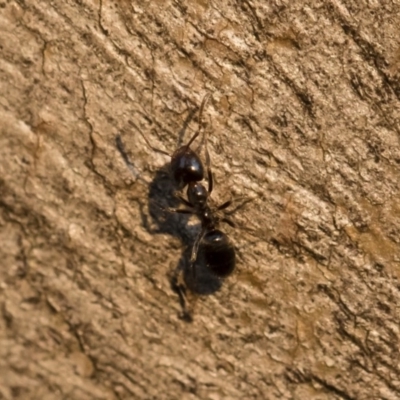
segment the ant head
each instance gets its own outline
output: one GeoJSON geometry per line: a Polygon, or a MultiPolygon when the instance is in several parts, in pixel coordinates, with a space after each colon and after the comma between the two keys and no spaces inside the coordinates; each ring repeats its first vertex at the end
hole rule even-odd
{"type": "Polygon", "coordinates": [[[192,182],[196,182],[202,180],[204,177],[204,168],[202,163],[198,155],[187,145],[185,145],[176,150],[173,154],[171,158],[171,162],[170,166],[173,179],[178,187],[180,189],[192,182]]]}
{"type": "Polygon", "coordinates": [[[198,182],[190,182],[188,186],[187,192],[187,196],[189,201],[194,207],[198,207],[202,208],[206,205],[208,197],[208,192],[202,183],[198,182]]]}

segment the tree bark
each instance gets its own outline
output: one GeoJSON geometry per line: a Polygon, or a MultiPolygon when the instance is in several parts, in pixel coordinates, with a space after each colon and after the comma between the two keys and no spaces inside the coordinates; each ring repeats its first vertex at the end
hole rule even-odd
{"type": "MultiPolygon", "coordinates": [[[[0,399],[400,399],[399,329],[400,315],[400,172],[399,123],[400,115],[400,3],[396,1],[277,0],[195,1],[83,1],[5,0],[0,4],[0,130],[0,399]],[[160,207],[179,207],[168,171],[169,155],[196,132],[199,122],[197,109],[206,93],[213,94],[202,115],[216,183],[210,202],[214,205],[244,197],[253,200],[232,214],[236,229],[220,224],[236,248],[237,268],[224,282],[214,278],[199,261],[195,280],[191,277],[188,259],[200,227],[196,217],[163,212],[160,207]]],[[[200,137],[193,146],[205,159],[200,137]]]]}

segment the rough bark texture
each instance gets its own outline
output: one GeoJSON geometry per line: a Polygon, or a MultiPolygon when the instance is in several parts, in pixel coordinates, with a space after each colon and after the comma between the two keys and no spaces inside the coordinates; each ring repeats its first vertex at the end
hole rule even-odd
{"type": "Polygon", "coordinates": [[[0,4],[0,228],[0,399],[400,399],[399,327],[400,317],[400,172],[399,124],[400,114],[400,5],[399,1],[335,0],[127,1],[2,0],[0,4]],[[193,323],[182,320],[182,306],[170,280],[179,267],[187,272],[187,256],[199,230],[197,218],[161,213],[156,204],[177,206],[166,167],[169,158],[149,148],[148,144],[171,153],[194,133],[198,122],[195,112],[207,92],[214,94],[203,112],[216,183],[212,199],[216,205],[232,197],[248,196],[256,199],[233,214],[238,228],[222,227],[236,247],[238,262],[236,272],[222,283],[203,272],[196,287],[180,300],[193,310],[193,323]],[[126,163],[115,142],[119,134],[131,163],[126,163]]]}

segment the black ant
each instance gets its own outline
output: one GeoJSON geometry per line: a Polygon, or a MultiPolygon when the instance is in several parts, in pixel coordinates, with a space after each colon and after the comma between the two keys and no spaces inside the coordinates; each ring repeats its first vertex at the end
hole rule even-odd
{"type": "Polygon", "coordinates": [[[217,228],[220,221],[225,222],[234,227],[234,223],[225,217],[220,219],[214,212],[226,209],[232,204],[231,200],[224,203],[215,209],[211,209],[208,204],[208,200],[213,190],[213,177],[211,169],[211,162],[207,146],[207,138],[204,134],[204,138],[208,183],[208,189],[201,182],[204,177],[204,168],[199,156],[189,147],[200,133],[201,125],[201,120],[204,107],[210,96],[208,93],[203,99],[199,113],[199,128],[186,145],[182,146],[175,151],[171,157],[171,161],[170,168],[172,176],[177,185],[181,189],[188,185],[187,192],[188,201],[181,196],[177,195],[179,199],[187,208],[162,208],[167,211],[171,212],[196,215],[201,222],[202,228],[193,246],[190,261],[192,270],[194,273],[194,265],[200,248],[207,266],[214,275],[223,278],[231,274],[235,267],[235,251],[226,234],[221,231],[217,228]]]}
{"type": "MultiPolygon", "coordinates": [[[[218,212],[227,209],[232,203],[232,199],[215,208],[211,208],[208,201],[213,190],[213,175],[211,169],[211,161],[207,145],[207,135],[205,130],[203,138],[205,153],[208,187],[201,182],[204,178],[204,166],[198,154],[190,147],[201,132],[203,111],[207,102],[211,96],[207,94],[203,99],[199,111],[198,128],[187,144],[180,147],[170,156],[166,151],[154,148],[144,135],[143,138],[151,149],[171,157],[169,169],[176,188],[180,190],[187,186],[187,200],[175,192],[173,196],[182,202],[187,207],[183,208],[172,208],[164,207],[156,203],[157,207],[172,213],[193,214],[197,216],[201,223],[201,230],[196,239],[191,252],[190,263],[191,273],[195,283],[195,263],[200,253],[208,269],[216,278],[224,278],[228,276],[234,271],[236,260],[235,250],[227,235],[218,229],[219,222],[224,222],[235,228],[234,223],[227,217],[252,199],[247,199],[240,205],[230,212],[224,211],[225,217],[218,216],[218,212]]],[[[171,283],[179,295],[186,319],[191,320],[191,314],[186,307],[186,285],[179,283],[178,274],[176,274],[171,283]]],[[[116,139],[116,145],[127,165],[139,180],[140,176],[127,156],[120,135],[116,139]]]]}
{"type": "MultiPolygon", "coordinates": [[[[204,166],[199,156],[190,146],[199,135],[201,130],[203,110],[211,95],[207,93],[203,99],[199,111],[199,127],[188,143],[178,148],[171,156],[166,151],[153,147],[144,135],[143,137],[150,148],[155,151],[171,157],[170,168],[171,175],[178,189],[182,189],[187,186],[187,200],[176,194],[177,198],[189,208],[167,208],[160,206],[161,209],[171,212],[196,215],[202,223],[202,229],[193,246],[192,254],[190,259],[192,266],[196,260],[199,248],[203,251],[207,267],[218,277],[225,277],[232,273],[235,267],[235,251],[227,236],[217,228],[220,221],[225,222],[234,227],[233,223],[228,217],[220,218],[215,215],[216,211],[224,210],[232,204],[231,199],[214,209],[209,208],[208,201],[213,189],[213,177],[211,169],[211,161],[207,146],[207,136],[204,134],[204,140],[208,182],[207,190],[201,182],[204,178],[204,166]]],[[[138,175],[127,156],[122,143],[120,136],[116,136],[116,142],[117,146],[125,161],[135,175],[138,175]]]]}

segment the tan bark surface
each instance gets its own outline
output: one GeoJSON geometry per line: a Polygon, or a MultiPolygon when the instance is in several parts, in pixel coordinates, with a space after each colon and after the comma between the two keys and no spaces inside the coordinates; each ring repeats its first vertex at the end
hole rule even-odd
{"type": "Polygon", "coordinates": [[[400,5],[399,1],[347,0],[127,1],[0,0],[0,399],[400,399],[400,250],[400,147],[400,5]],[[216,182],[212,199],[216,205],[232,197],[248,196],[256,198],[232,216],[239,227],[222,226],[236,247],[238,262],[236,272],[222,283],[205,273],[198,276],[198,294],[188,292],[187,305],[194,308],[192,324],[184,321],[178,295],[171,286],[171,278],[179,266],[187,269],[187,256],[199,230],[197,218],[162,214],[154,203],[176,206],[166,168],[169,158],[150,149],[145,140],[170,154],[197,129],[196,110],[207,92],[214,94],[205,109],[204,119],[216,182]],[[127,166],[115,143],[119,134],[132,164],[127,166]]]}

